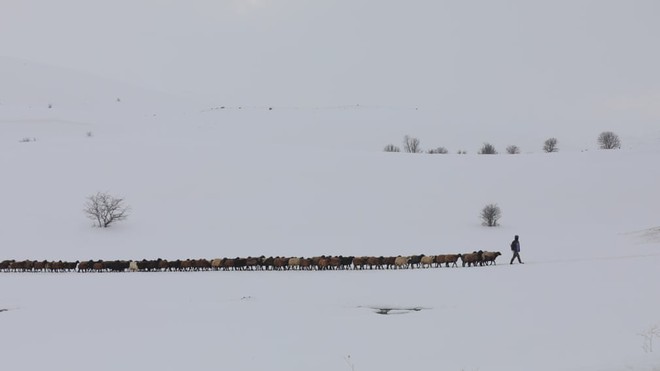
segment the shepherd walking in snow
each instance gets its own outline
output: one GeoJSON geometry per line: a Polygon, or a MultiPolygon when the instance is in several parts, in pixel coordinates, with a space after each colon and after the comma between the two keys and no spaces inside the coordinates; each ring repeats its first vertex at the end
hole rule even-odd
{"type": "Polygon", "coordinates": [[[519,253],[520,253],[520,247],[519,236],[515,235],[514,239],[511,244],[511,249],[513,253],[512,260],[511,258],[510,264],[513,264],[514,261],[517,257],[519,264],[524,264],[521,260],[519,253]]]}

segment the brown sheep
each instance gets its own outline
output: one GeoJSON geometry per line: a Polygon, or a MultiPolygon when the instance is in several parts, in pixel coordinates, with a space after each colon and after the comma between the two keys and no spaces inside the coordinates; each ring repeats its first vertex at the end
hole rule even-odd
{"type": "Polygon", "coordinates": [[[245,265],[247,270],[260,270],[261,268],[261,261],[264,257],[262,256],[258,258],[254,257],[249,257],[246,259],[246,263],[245,265]]]}
{"type": "Polygon", "coordinates": [[[391,256],[389,257],[384,257],[383,260],[383,267],[387,269],[391,269],[395,267],[395,263],[396,257],[391,256]]]}
{"type": "Polygon", "coordinates": [[[306,270],[311,270],[312,268],[312,260],[309,258],[300,258],[300,268],[306,270]]]}
{"type": "Polygon", "coordinates": [[[331,269],[339,269],[341,265],[341,257],[333,256],[334,257],[329,257],[328,262],[328,268],[331,269]]]}
{"type": "Polygon", "coordinates": [[[47,262],[45,261],[40,262],[36,261],[35,260],[33,268],[35,272],[36,271],[45,271],[45,267],[47,262]]]}
{"type": "Polygon", "coordinates": [[[318,259],[318,261],[317,265],[319,270],[324,270],[328,269],[330,260],[328,257],[322,256],[318,259]]]}
{"type": "Polygon", "coordinates": [[[192,270],[193,266],[193,262],[191,260],[187,259],[188,260],[182,261],[180,263],[180,269],[184,271],[187,271],[192,270]]]}
{"type": "Polygon", "coordinates": [[[93,263],[92,267],[92,271],[99,272],[101,272],[105,270],[105,268],[104,264],[102,260],[98,260],[100,261],[93,263]]]}
{"type": "Polygon", "coordinates": [[[384,258],[382,257],[368,257],[367,260],[367,264],[369,267],[369,269],[383,269],[383,262],[384,258]]]}
{"type": "Polygon", "coordinates": [[[354,269],[363,269],[366,264],[367,260],[367,257],[356,257],[353,259],[353,263],[354,269]]]}
{"type": "Polygon", "coordinates": [[[500,253],[502,252],[494,252],[484,251],[483,254],[483,264],[488,266],[491,262],[493,265],[496,265],[495,259],[502,254],[500,253]]]}
{"type": "Polygon", "coordinates": [[[274,261],[273,266],[275,270],[282,270],[287,268],[288,262],[289,259],[284,257],[275,257],[274,261]]]}
{"type": "Polygon", "coordinates": [[[164,271],[168,269],[169,265],[168,261],[163,259],[158,259],[158,270],[160,271],[164,271]]]}
{"type": "Polygon", "coordinates": [[[471,266],[475,266],[481,263],[483,259],[483,251],[479,250],[472,253],[462,255],[462,264],[463,268],[467,264],[469,268],[471,266]]]}
{"type": "Polygon", "coordinates": [[[461,257],[461,254],[447,254],[443,255],[437,255],[435,258],[435,262],[439,268],[443,263],[447,268],[451,263],[454,268],[455,266],[456,268],[458,259],[461,257]]]}

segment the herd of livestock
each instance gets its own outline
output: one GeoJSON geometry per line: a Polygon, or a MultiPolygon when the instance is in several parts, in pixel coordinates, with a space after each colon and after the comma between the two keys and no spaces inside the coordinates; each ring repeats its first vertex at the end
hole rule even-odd
{"type": "Polygon", "coordinates": [[[112,261],[94,260],[69,262],[63,261],[41,261],[25,260],[21,261],[7,260],[0,262],[0,272],[147,272],[170,271],[207,271],[211,270],[238,271],[249,270],[278,271],[287,270],[336,270],[393,269],[445,267],[457,267],[460,259],[461,266],[484,266],[494,264],[501,252],[480,251],[464,254],[422,255],[387,257],[320,256],[308,258],[300,257],[260,257],[208,259],[166,260],[162,259],[130,261],[126,260],[116,260],[112,261]]]}

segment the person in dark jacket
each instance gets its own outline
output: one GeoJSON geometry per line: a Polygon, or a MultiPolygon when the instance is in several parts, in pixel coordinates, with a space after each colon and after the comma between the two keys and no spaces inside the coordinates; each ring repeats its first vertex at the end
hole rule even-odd
{"type": "Polygon", "coordinates": [[[514,261],[517,257],[519,264],[524,264],[521,260],[519,253],[520,253],[520,247],[519,236],[515,235],[514,239],[511,244],[511,249],[513,253],[513,256],[509,264],[513,264],[514,261]]]}

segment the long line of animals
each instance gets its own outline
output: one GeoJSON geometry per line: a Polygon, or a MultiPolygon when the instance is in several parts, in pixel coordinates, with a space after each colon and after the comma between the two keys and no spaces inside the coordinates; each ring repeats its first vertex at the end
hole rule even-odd
{"type": "Polygon", "coordinates": [[[462,267],[494,265],[496,259],[501,252],[480,251],[465,254],[423,255],[383,257],[364,256],[360,257],[346,256],[321,256],[308,258],[300,257],[260,257],[208,259],[166,260],[162,259],[133,261],[123,260],[106,261],[100,260],[77,261],[73,262],[59,261],[5,260],[0,263],[0,272],[147,272],[170,271],[207,271],[212,270],[235,271],[257,270],[266,271],[299,270],[341,270],[438,268],[443,266],[448,267],[457,267],[460,261],[462,267]]]}

